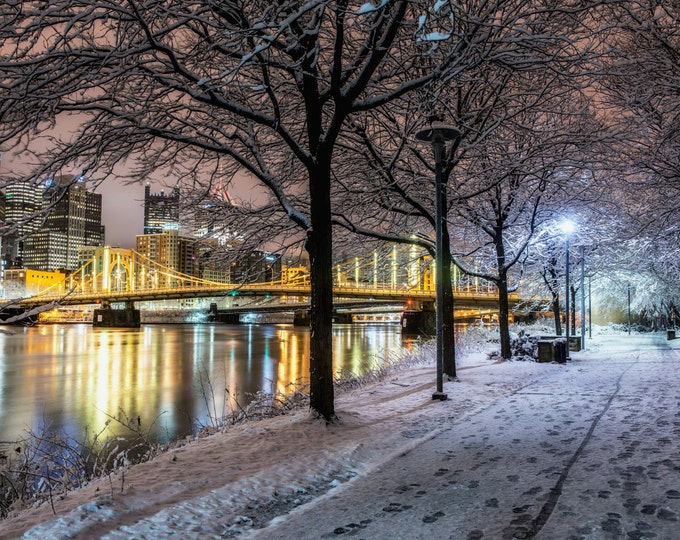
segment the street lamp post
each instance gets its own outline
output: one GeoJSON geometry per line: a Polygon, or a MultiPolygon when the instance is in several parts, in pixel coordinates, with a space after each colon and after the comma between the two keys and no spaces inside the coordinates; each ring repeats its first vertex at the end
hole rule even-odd
{"type": "Polygon", "coordinates": [[[565,300],[566,334],[566,360],[570,360],[569,354],[570,350],[570,274],[569,251],[569,235],[575,230],[575,224],[571,221],[565,220],[559,225],[565,235],[565,300]]]}
{"type": "Polygon", "coordinates": [[[569,246],[569,237],[567,233],[565,244],[565,285],[565,304],[566,326],[566,360],[570,360],[569,351],[570,353],[570,279],[569,246]]]}
{"type": "Polygon", "coordinates": [[[436,310],[436,365],[437,385],[436,392],[432,394],[432,399],[439,400],[446,400],[448,395],[443,392],[443,328],[444,324],[443,301],[444,276],[443,267],[443,214],[446,203],[446,194],[443,188],[442,171],[443,150],[446,141],[455,140],[460,136],[460,131],[439,121],[432,121],[430,128],[419,131],[415,136],[416,140],[431,143],[434,151],[435,167],[435,197],[436,215],[435,219],[436,241],[435,274],[436,310]]]}
{"type": "Polygon", "coordinates": [[[631,291],[630,284],[628,284],[627,287],[627,309],[628,331],[628,335],[632,334],[631,333],[631,291]]]}
{"type": "Polygon", "coordinates": [[[590,340],[592,337],[592,289],[591,285],[592,285],[591,281],[593,281],[589,275],[588,284],[588,336],[590,340]]]}
{"type": "Polygon", "coordinates": [[[580,293],[581,291],[580,300],[581,332],[581,348],[585,350],[585,279],[585,251],[584,246],[580,246],[580,293]]]}

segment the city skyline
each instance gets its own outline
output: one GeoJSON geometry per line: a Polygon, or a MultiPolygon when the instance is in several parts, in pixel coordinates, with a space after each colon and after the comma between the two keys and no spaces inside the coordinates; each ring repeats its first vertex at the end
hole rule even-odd
{"type": "MultiPolygon", "coordinates": [[[[93,187],[94,192],[102,194],[102,223],[106,228],[106,243],[111,246],[129,249],[134,249],[136,244],[136,236],[144,233],[144,197],[145,185],[150,184],[152,193],[157,193],[164,189],[168,194],[172,189],[172,184],[143,180],[130,184],[119,182],[115,179],[108,179],[93,187]]],[[[256,187],[254,181],[248,179],[246,175],[238,175],[235,182],[227,186],[229,195],[234,201],[257,200],[263,196],[260,189],[256,187]]]]}

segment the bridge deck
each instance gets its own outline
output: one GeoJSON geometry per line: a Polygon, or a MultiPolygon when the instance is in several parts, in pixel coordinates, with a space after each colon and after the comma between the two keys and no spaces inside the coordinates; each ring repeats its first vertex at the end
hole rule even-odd
{"type": "MultiPolygon", "coordinates": [[[[61,305],[83,305],[107,303],[120,303],[225,296],[230,295],[272,297],[307,297],[311,294],[308,286],[302,286],[268,283],[260,283],[238,286],[227,284],[211,287],[184,287],[130,291],[108,291],[49,295],[43,294],[16,300],[11,304],[27,308],[53,303],[61,305]]],[[[337,301],[357,299],[383,301],[393,301],[406,303],[410,301],[435,301],[435,292],[430,290],[347,287],[334,287],[334,294],[337,301]]],[[[498,294],[487,292],[454,290],[455,301],[459,305],[481,306],[498,305],[498,294]]],[[[511,304],[516,304],[519,300],[519,295],[511,295],[511,304]]]]}

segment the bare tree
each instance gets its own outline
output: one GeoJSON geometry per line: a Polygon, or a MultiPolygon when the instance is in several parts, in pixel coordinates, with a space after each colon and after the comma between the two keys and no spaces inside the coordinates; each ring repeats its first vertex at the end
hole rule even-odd
{"type": "MultiPolygon", "coordinates": [[[[517,288],[519,273],[512,284],[508,284],[510,269],[521,266],[526,248],[539,222],[549,218],[543,208],[545,201],[559,196],[563,202],[580,197],[589,186],[578,180],[588,161],[601,160],[602,123],[592,114],[590,100],[584,90],[588,80],[584,77],[597,52],[578,45],[589,30],[559,9],[530,17],[532,6],[527,6],[528,12],[514,11],[511,16],[522,16],[547,32],[520,41],[507,20],[498,29],[498,35],[489,30],[476,62],[435,88],[417,95],[421,107],[411,103],[385,117],[376,116],[354,124],[358,141],[349,151],[364,147],[353,173],[356,182],[346,181],[349,205],[361,201],[359,208],[347,209],[337,221],[362,234],[433,248],[429,232],[434,228],[433,189],[427,182],[433,175],[433,161],[427,149],[413,145],[413,132],[423,125],[423,117],[435,110],[461,129],[463,136],[446,150],[444,172],[449,202],[447,226],[456,256],[452,262],[449,245],[444,247],[445,269],[453,262],[466,273],[491,281],[498,286],[501,306],[502,355],[509,358],[508,292],[517,288]],[[567,191],[567,182],[576,179],[567,191]]],[[[445,309],[447,315],[453,312],[452,300],[445,309]]],[[[489,13],[474,12],[479,21],[489,13]]],[[[490,19],[486,27],[496,29],[490,19]]],[[[451,299],[450,279],[446,280],[451,299]]]]}
{"type": "Polygon", "coordinates": [[[578,149],[571,141],[565,144],[556,144],[555,135],[540,128],[536,131],[515,132],[508,138],[496,138],[496,145],[486,145],[484,155],[479,155],[466,175],[476,190],[480,190],[479,182],[488,187],[480,196],[460,200],[454,210],[459,217],[457,230],[463,236],[458,244],[457,261],[465,268],[467,273],[496,284],[499,295],[499,317],[501,356],[510,359],[509,310],[509,293],[518,289],[523,275],[524,264],[529,254],[527,249],[534,236],[545,221],[554,221],[554,214],[548,210],[547,202],[558,197],[561,190],[569,190],[577,194],[585,189],[582,169],[576,167],[574,162],[578,149]]]}
{"type": "Polygon", "coordinates": [[[608,271],[601,279],[602,288],[609,287],[611,294],[602,293],[612,306],[625,304],[627,286],[633,286],[632,308],[640,313],[662,313],[666,318],[677,309],[678,297],[677,247],[680,241],[680,157],[677,150],[680,145],[680,82],[677,77],[680,70],[680,5],[672,0],[637,0],[618,3],[612,13],[608,42],[611,48],[603,63],[607,73],[600,81],[599,94],[608,112],[607,117],[622,133],[616,152],[611,155],[611,170],[617,171],[621,181],[612,184],[620,207],[620,224],[614,230],[616,248],[610,252],[608,271]]]}
{"type": "Polygon", "coordinates": [[[448,2],[400,0],[373,5],[361,2],[318,0],[303,2],[180,0],[111,1],[59,0],[46,4],[40,1],[6,2],[0,7],[1,75],[0,142],[19,153],[36,152],[40,165],[28,175],[74,167],[100,177],[121,173],[121,163],[129,162],[131,179],[166,174],[181,180],[185,190],[206,194],[211,177],[243,170],[265,187],[276,207],[262,205],[275,213],[274,222],[285,216],[301,231],[311,264],[311,409],[329,422],[335,418],[331,351],[332,277],[331,189],[335,147],[349,118],[383,106],[465,63],[467,43],[452,34],[453,6],[448,2]],[[60,133],[56,128],[66,120],[73,124],[70,132],[60,133]],[[428,56],[428,72],[421,70],[423,54],[428,56]],[[449,40],[449,48],[437,47],[440,40],[449,40]]]}

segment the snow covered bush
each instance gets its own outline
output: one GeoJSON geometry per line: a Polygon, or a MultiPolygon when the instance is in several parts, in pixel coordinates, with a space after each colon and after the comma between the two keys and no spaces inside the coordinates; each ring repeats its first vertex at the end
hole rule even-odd
{"type": "MultiPolygon", "coordinates": [[[[538,342],[541,335],[552,334],[555,329],[542,325],[532,325],[528,326],[522,325],[516,325],[511,333],[511,359],[517,361],[530,361],[534,362],[538,360],[538,342]]],[[[494,351],[489,354],[489,358],[499,361],[503,361],[499,351],[494,351]]]]}

